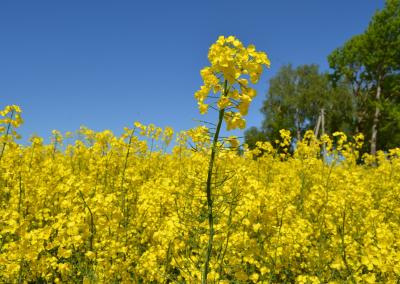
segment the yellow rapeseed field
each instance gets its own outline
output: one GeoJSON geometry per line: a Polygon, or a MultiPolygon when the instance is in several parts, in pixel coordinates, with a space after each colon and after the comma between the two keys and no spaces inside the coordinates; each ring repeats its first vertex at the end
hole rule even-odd
{"type": "MultiPolygon", "coordinates": [[[[206,252],[210,236],[209,206],[206,188],[210,166],[210,155],[214,152],[210,183],[213,213],[213,243],[207,275],[208,283],[400,283],[400,148],[374,156],[358,154],[363,140],[362,134],[348,139],[342,132],[316,139],[312,132],[307,132],[303,140],[297,143],[294,151],[288,150],[292,146],[290,133],[282,129],[280,141],[258,142],[256,148],[239,147],[239,141],[234,137],[212,140],[215,130],[203,126],[177,133],[168,127],[164,129],[136,122],[119,137],[110,131],[96,132],[83,127],[75,133],[53,132],[52,141],[46,145],[40,137],[32,137],[29,145],[17,144],[17,129],[22,122],[19,106],[7,106],[0,114],[0,283],[200,283],[204,269],[206,252]]],[[[211,47],[209,57],[212,66],[203,69],[202,74],[205,84],[196,95],[201,113],[208,110],[207,97],[210,91],[220,95],[215,108],[228,111],[222,115],[229,129],[244,128],[244,116],[255,92],[241,76],[249,75],[251,83],[256,83],[264,65],[270,65],[266,55],[255,51],[253,46],[245,47],[234,37],[221,38],[211,47]]]]}

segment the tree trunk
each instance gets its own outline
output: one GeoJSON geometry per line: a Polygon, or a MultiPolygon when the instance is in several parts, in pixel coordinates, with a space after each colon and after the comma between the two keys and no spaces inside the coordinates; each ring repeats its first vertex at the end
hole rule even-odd
{"type": "Polygon", "coordinates": [[[317,139],[319,132],[319,131],[321,120],[321,114],[319,114],[318,117],[316,125],[314,131],[314,135],[317,139]]]}
{"type": "Polygon", "coordinates": [[[376,103],[375,112],[373,120],[372,130],[371,137],[371,155],[376,155],[378,127],[380,112],[379,103],[381,94],[381,90],[380,81],[378,81],[376,95],[376,103]]]}
{"type": "Polygon", "coordinates": [[[300,125],[299,112],[298,108],[296,108],[295,117],[296,132],[297,136],[297,141],[300,141],[301,139],[301,132],[300,125]]]}
{"type": "MultiPolygon", "coordinates": [[[[321,137],[325,135],[325,111],[323,107],[321,110],[321,137]]],[[[326,148],[325,143],[322,144],[323,152],[323,159],[325,162],[326,154],[326,148]]]]}

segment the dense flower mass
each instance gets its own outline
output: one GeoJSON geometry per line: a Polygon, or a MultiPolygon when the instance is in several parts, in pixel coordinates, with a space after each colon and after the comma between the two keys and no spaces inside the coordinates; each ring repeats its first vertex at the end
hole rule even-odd
{"type": "Polygon", "coordinates": [[[226,37],[220,36],[216,42],[211,46],[208,55],[211,66],[203,68],[200,72],[204,83],[200,90],[195,93],[195,98],[197,99],[200,112],[202,114],[206,113],[210,104],[205,103],[212,91],[215,94],[220,94],[217,98],[216,104],[219,109],[226,109],[224,116],[228,130],[238,128],[242,129],[245,128],[245,121],[243,116],[247,115],[249,106],[252,100],[256,95],[256,91],[249,86],[249,81],[254,84],[258,82],[263,70],[263,66],[270,67],[270,62],[267,56],[264,52],[258,52],[252,44],[246,47],[237,39],[232,36],[226,37]]]}
{"type": "MultiPolygon", "coordinates": [[[[207,207],[204,189],[209,159],[209,129],[202,127],[178,133],[172,151],[165,151],[174,136],[172,129],[136,123],[117,138],[111,131],[96,132],[83,127],[75,134],[63,135],[55,130],[49,145],[39,137],[32,137],[28,146],[18,144],[16,129],[22,121],[19,108],[14,106],[0,112],[0,283],[44,282],[60,283],[199,283],[204,262],[203,254],[207,241],[207,207]]],[[[255,149],[238,152],[239,141],[232,136],[219,143],[213,182],[215,221],[214,256],[210,262],[209,283],[398,283],[400,276],[400,148],[373,156],[359,157],[362,135],[349,140],[343,133],[336,133],[332,140],[325,135],[319,142],[310,131],[292,152],[289,131],[281,131],[282,140],[258,143],[255,149]],[[326,151],[325,161],[320,157],[323,143],[326,151]]]]}

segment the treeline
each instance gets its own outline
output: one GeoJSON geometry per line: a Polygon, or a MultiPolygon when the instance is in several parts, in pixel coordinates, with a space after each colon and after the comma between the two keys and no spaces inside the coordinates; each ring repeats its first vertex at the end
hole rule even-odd
{"type": "Polygon", "coordinates": [[[295,67],[289,64],[281,67],[278,73],[270,81],[270,86],[261,110],[264,115],[264,119],[260,128],[253,127],[245,131],[245,141],[250,147],[254,146],[256,141],[275,141],[279,136],[279,129],[290,129],[295,140],[301,140],[306,130],[313,129],[316,135],[331,134],[338,130],[350,135],[363,132],[365,138],[364,151],[373,154],[378,150],[385,150],[400,146],[400,0],[387,0],[384,8],[376,12],[364,33],[354,36],[327,56],[331,72],[320,72],[319,67],[313,64],[295,67]]]}

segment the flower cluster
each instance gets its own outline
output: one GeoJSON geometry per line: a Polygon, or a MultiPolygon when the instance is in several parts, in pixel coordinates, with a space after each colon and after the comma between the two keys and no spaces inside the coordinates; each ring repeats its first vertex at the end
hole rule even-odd
{"type": "Polygon", "coordinates": [[[264,52],[258,52],[252,44],[246,47],[237,39],[232,36],[226,37],[220,36],[216,42],[211,46],[208,55],[211,66],[203,68],[200,72],[204,83],[199,90],[195,94],[201,115],[207,112],[209,105],[206,101],[209,98],[213,98],[209,93],[220,94],[217,98],[216,105],[218,109],[226,109],[224,116],[228,129],[245,128],[245,121],[243,116],[247,115],[250,103],[256,95],[256,90],[250,87],[249,82],[253,84],[257,83],[263,71],[263,66],[270,67],[270,62],[267,56],[264,52]]]}
{"type": "Polygon", "coordinates": [[[4,110],[0,110],[0,141],[3,145],[1,147],[0,151],[3,151],[6,143],[11,141],[14,139],[19,139],[20,137],[18,133],[14,130],[19,127],[23,122],[21,115],[21,111],[20,107],[15,105],[10,106],[6,106],[4,110]]]}

